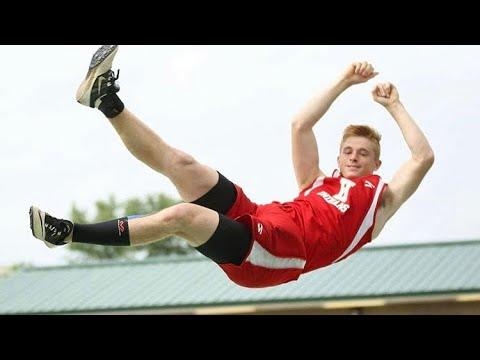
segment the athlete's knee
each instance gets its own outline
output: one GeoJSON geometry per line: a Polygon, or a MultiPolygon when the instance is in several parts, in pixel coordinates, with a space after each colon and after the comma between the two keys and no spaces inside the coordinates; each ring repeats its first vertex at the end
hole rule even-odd
{"type": "Polygon", "coordinates": [[[171,159],[173,169],[174,168],[183,168],[191,166],[198,164],[197,160],[192,156],[180,150],[176,149],[174,149],[171,159]]]}
{"type": "Polygon", "coordinates": [[[182,203],[176,205],[169,208],[164,211],[164,216],[163,220],[165,225],[169,230],[170,233],[177,235],[183,231],[186,227],[193,223],[198,214],[198,206],[192,204],[186,203],[182,203]]]}

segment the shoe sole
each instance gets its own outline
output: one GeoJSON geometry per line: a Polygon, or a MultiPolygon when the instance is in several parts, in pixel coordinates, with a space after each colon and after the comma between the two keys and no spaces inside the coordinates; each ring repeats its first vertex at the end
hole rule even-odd
{"type": "Polygon", "coordinates": [[[30,219],[30,225],[32,232],[33,236],[45,243],[47,247],[52,248],[56,247],[56,246],[46,241],[45,240],[45,230],[44,226],[45,222],[45,213],[36,207],[32,206],[29,211],[30,219]]]}
{"type": "Polygon", "coordinates": [[[111,69],[113,60],[118,50],[118,45],[104,45],[96,51],[92,58],[87,74],[84,80],[79,87],[76,94],[76,100],[80,103],[92,107],[90,103],[90,97],[92,88],[95,81],[98,76],[106,72],[111,69]]]}

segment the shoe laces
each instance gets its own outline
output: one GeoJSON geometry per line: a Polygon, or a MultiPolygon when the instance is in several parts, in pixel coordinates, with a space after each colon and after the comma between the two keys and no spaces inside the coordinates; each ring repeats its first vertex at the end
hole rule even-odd
{"type": "Polygon", "coordinates": [[[110,70],[104,75],[106,78],[107,82],[107,86],[111,86],[112,85],[119,79],[119,75],[120,69],[118,69],[117,72],[116,76],[114,72],[115,71],[110,70]]]}
{"type": "Polygon", "coordinates": [[[63,243],[63,241],[69,234],[72,228],[68,221],[61,219],[57,219],[45,213],[45,227],[47,238],[57,244],[63,243]]]}

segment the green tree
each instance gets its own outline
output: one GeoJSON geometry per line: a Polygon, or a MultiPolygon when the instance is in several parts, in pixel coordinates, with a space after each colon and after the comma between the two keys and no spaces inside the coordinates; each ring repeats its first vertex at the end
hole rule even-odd
{"type": "MultiPolygon", "coordinates": [[[[95,208],[96,212],[93,218],[89,218],[86,211],[80,209],[73,203],[70,213],[70,219],[75,223],[84,224],[88,224],[101,222],[132,215],[146,215],[155,213],[163,209],[179,203],[180,201],[163,194],[149,194],[143,199],[135,197],[130,198],[123,202],[118,202],[113,194],[106,200],[100,200],[95,203],[95,208]]],[[[67,249],[79,256],[78,260],[83,261],[106,259],[131,259],[141,257],[151,257],[160,255],[179,254],[181,255],[193,252],[193,249],[187,245],[186,241],[174,236],[172,236],[157,242],[145,246],[129,247],[123,247],[92,245],[88,244],[72,243],[67,249]]]]}

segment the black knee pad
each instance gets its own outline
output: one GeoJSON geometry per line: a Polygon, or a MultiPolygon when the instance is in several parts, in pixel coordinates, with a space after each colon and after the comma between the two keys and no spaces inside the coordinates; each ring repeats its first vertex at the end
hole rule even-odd
{"type": "Polygon", "coordinates": [[[236,200],[237,194],[236,186],[219,172],[219,178],[218,183],[208,192],[200,198],[191,203],[202,206],[216,211],[221,214],[226,214],[234,204],[236,200]]]}
{"type": "Polygon", "coordinates": [[[236,221],[232,220],[221,214],[219,214],[220,218],[219,224],[213,236],[204,244],[195,249],[218,264],[230,264],[240,265],[247,255],[251,247],[252,236],[249,229],[244,225],[236,221]]]}

